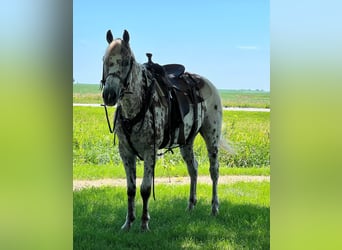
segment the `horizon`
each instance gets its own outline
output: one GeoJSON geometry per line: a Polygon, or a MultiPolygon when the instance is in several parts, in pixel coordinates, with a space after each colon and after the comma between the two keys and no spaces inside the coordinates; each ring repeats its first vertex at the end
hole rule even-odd
{"type": "MultiPolygon", "coordinates": [[[[270,94],[270,90],[258,89],[227,89],[217,88],[218,91],[247,91],[264,92],[269,92],[270,94]]],[[[73,82],[73,85],[79,85],[77,84],[83,85],[81,84],[86,85],[95,85],[99,86],[101,84],[97,83],[87,83],[73,82]]]]}

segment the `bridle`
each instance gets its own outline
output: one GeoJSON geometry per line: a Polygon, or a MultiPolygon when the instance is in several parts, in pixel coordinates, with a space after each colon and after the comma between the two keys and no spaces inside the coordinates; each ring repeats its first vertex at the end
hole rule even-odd
{"type": "MultiPolygon", "coordinates": [[[[122,84],[124,88],[120,88],[119,96],[119,100],[123,98],[124,94],[132,94],[132,92],[127,90],[129,86],[129,84],[128,79],[131,73],[133,67],[133,63],[134,61],[132,57],[130,57],[129,62],[130,60],[130,64],[129,69],[127,75],[122,84]]],[[[120,85],[122,80],[122,79],[120,75],[116,72],[114,72],[110,73],[105,76],[104,75],[104,65],[103,67],[103,71],[100,89],[102,90],[108,77],[111,76],[118,78],[120,81],[120,85]]],[[[110,133],[114,133],[115,122],[115,118],[114,120],[113,129],[110,123],[107,109],[107,105],[103,104],[100,105],[103,106],[105,110],[106,117],[108,126],[110,133]]]]}
{"type": "MultiPolygon", "coordinates": [[[[129,60],[130,61],[129,65],[130,64],[128,72],[126,77],[123,82],[122,79],[120,75],[116,72],[108,73],[105,77],[104,72],[104,64],[103,67],[102,80],[100,81],[101,83],[100,89],[102,90],[105,85],[105,83],[108,77],[110,76],[118,78],[120,80],[120,84],[122,81],[123,88],[121,89],[126,90],[129,86],[129,81],[128,83],[129,74],[130,76],[132,69],[134,60],[131,56],[129,60]]],[[[120,88],[120,92],[122,92],[121,90],[120,88]]]]}

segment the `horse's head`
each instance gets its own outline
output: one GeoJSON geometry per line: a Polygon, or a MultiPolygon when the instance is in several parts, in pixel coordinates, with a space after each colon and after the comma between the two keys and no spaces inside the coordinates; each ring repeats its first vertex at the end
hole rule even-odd
{"type": "Polygon", "coordinates": [[[111,106],[116,104],[120,96],[127,88],[129,83],[128,79],[133,66],[134,56],[129,45],[129,33],[125,30],[123,34],[123,39],[114,39],[112,34],[110,30],[108,30],[106,36],[107,41],[109,45],[103,58],[103,73],[101,82],[102,92],[102,97],[105,105],[111,106]]]}

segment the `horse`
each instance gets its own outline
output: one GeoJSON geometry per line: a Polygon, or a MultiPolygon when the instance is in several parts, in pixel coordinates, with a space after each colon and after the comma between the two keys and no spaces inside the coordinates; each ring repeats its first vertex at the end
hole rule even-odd
{"type": "MultiPolygon", "coordinates": [[[[108,30],[106,36],[108,46],[103,57],[103,71],[101,85],[104,107],[117,105],[114,123],[114,129],[119,139],[119,153],[125,169],[127,185],[127,212],[126,219],[121,229],[126,230],[130,229],[135,218],[136,172],[136,160],[138,156],[144,163],[143,179],[140,188],[140,192],[143,202],[141,221],[141,231],[149,231],[150,218],[148,205],[152,186],[154,195],[154,171],[158,150],[163,148],[168,149],[179,147],[182,157],[185,161],[190,178],[190,195],[188,201],[187,210],[192,211],[197,203],[196,192],[198,169],[198,163],[194,157],[193,146],[194,140],[198,132],[202,136],[206,144],[210,165],[209,170],[212,182],[212,193],[211,212],[214,216],[218,214],[219,204],[217,189],[219,174],[218,149],[221,136],[222,114],[222,107],[219,93],[213,84],[206,78],[195,74],[187,73],[189,78],[195,78],[199,83],[196,88],[188,87],[197,98],[197,102],[187,103],[188,107],[183,117],[179,118],[177,126],[174,118],[170,118],[177,109],[179,114],[180,108],[176,109],[174,104],[170,105],[170,99],[176,99],[171,97],[169,92],[160,90],[162,85],[151,72],[145,64],[138,64],[130,46],[130,36],[127,30],[124,30],[122,38],[114,39],[112,32],[108,30]],[[184,137],[182,141],[180,137],[184,137]]],[[[185,93],[184,98],[188,101],[190,93],[185,93]]],[[[178,86],[177,93],[181,93],[182,88],[178,86]]],[[[171,84],[167,89],[177,88],[171,84]]],[[[164,68],[160,65],[159,69],[165,72],[164,68]]],[[[168,78],[164,73],[163,79],[168,78]]]]}

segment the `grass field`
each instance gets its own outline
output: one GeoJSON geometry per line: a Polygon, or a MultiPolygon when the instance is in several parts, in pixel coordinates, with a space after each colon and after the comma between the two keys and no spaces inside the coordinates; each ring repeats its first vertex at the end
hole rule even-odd
{"type": "MultiPolygon", "coordinates": [[[[125,187],[108,187],[84,189],[73,193],[73,249],[270,249],[270,182],[238,182],[229,184],[220,183],[218,189],[220,204],[220,214],[216,217],[210,216],[211,202],[211,185],[198,184],[197,191],[198,202],[194,211],[190,213],[185,211],[189,193],[189,185],[156,185],[156,201],[150,200],[151,232],[141,233],[139,228],[142,205],[139,187],[137,187],[136,208],[137,218],[129,233],[124,233],[120,231],[126,215],[127,201],[125,187]]],[[[109,133],[103,108],[95,107],[73,107],[73,179],[125,178],[125,172],[118,151],[118,147],[113,145],[113,135],[109,133]]],[[[224,111],[222,133],[224,138],[229,140],[236,153],[232,155],[221,149],[219,153],[220,175],[270,175],[270,113],[262,112],[224,111]]],[[[223,106],[240,107],[269,107],[269,93],[258,91],[221,91],[223,106]]],[[[174,149],[174,154],[168,153],[157,160],[155,177],[176,176],[188,176],[187,170],[178,149],[174,149]]],[[[74,84],[74,103],[102,103],[98,85],[74,84]]],[[[195,156],[199,163],[199,175],[209,176],[209,163],[203,138],[197,136],[194,146],[195,156]]],[[[137,177],[143,177],[143,162],[137,161],[137,177]]],[[[110,113],[112,117],[115,109],[110,108],[110,113]]]]}
{"type": "Polygon", "coordinates": [[[219,90],[222,102],[223,107],[242,107],[247,108],[245,107],[262,108],[270,108],[270,92],[261,91],[249,90],[219,90]]]}
{"type": "MultiPolygon", "coordinates": [[[[73,155],[74,179],[90,179],[120,177],[124,177],[124,172],[121,160],[118,151],[118,147],[113,145],[113,135],[109,133],[103,108],[93,107],[73,107],[73,155]]],[[[270,113],[266,112],[254,112],[224,111],[224,125],[222,131],[224,138],[229,139],[236,153],[233,155],[221,149],[219,155],[219,160],[221,168],[221,174],[246,174],[269,175],[270,158],[269,147],[270,143],[269,130],[269,119],[270,113]],[[240,168],[240,170],[234,170],[234,168],[240,168]]],[[[187,170],[181,157],[179,149],[175,149],[173,154],[167,153],[157,161],[156,170],[156,176],[187,176],[187,170]]],[[[194,148],[195,154],[199,164],[199,174],[208,175],[209,163],[205,144],[201,136],[197,136],[195,141],[194,148]]],[[[138,161],[137,166],[138,176],[142,171],[142,162],[138,161]]],[[[114,107],[109,111],[114,112],[114,107]]]]}
{"type": "Polygon", "coordinates": [[[101,95],[100,84],[84,84],[76,83],[78,84],[73,84],[73,103],[94,103],[98,104],[103,103],[101,95]]]}
{"type": "Polygon", "coordinates": [[[150,200],[150,213],[151,219],[150,224],[151,232],[141,233],[139,228],[142,204],[139,194],[136,200],[136,212],[137,218],[128,234],[120,231],[126,215],[126,189],[122,187],[108,188],[87,189],[74,193],[74,214],[73,218],[74,230],[73,239],[74,249],[213,249],[269,249],[270,199],[269,201],[270,189],[269,182],[253,183],[238,182],[240,183],[219,185],[220,213],[216,218],[210,215],[210,208],[211,187],[204,184],[198,184],[198,202],[194,211],[190,213],[185,211],[187,203],[189,189],[188,185],[171,186],[161,185],[156,185],[156,201],[150,200]]]}
{"type": "MultiPolygon", "coordinates": [[[[251,90],[219,90],[221,96],[222,102],[223,107],[243,107],[266,108],[270,108],[270,92],[251,90]]],[[[73,85],[73,103],[94,103],[98,104],[102,103],[101,92],[99,88],[100,84],[82,84],[78,83],[73,85]]]]}

